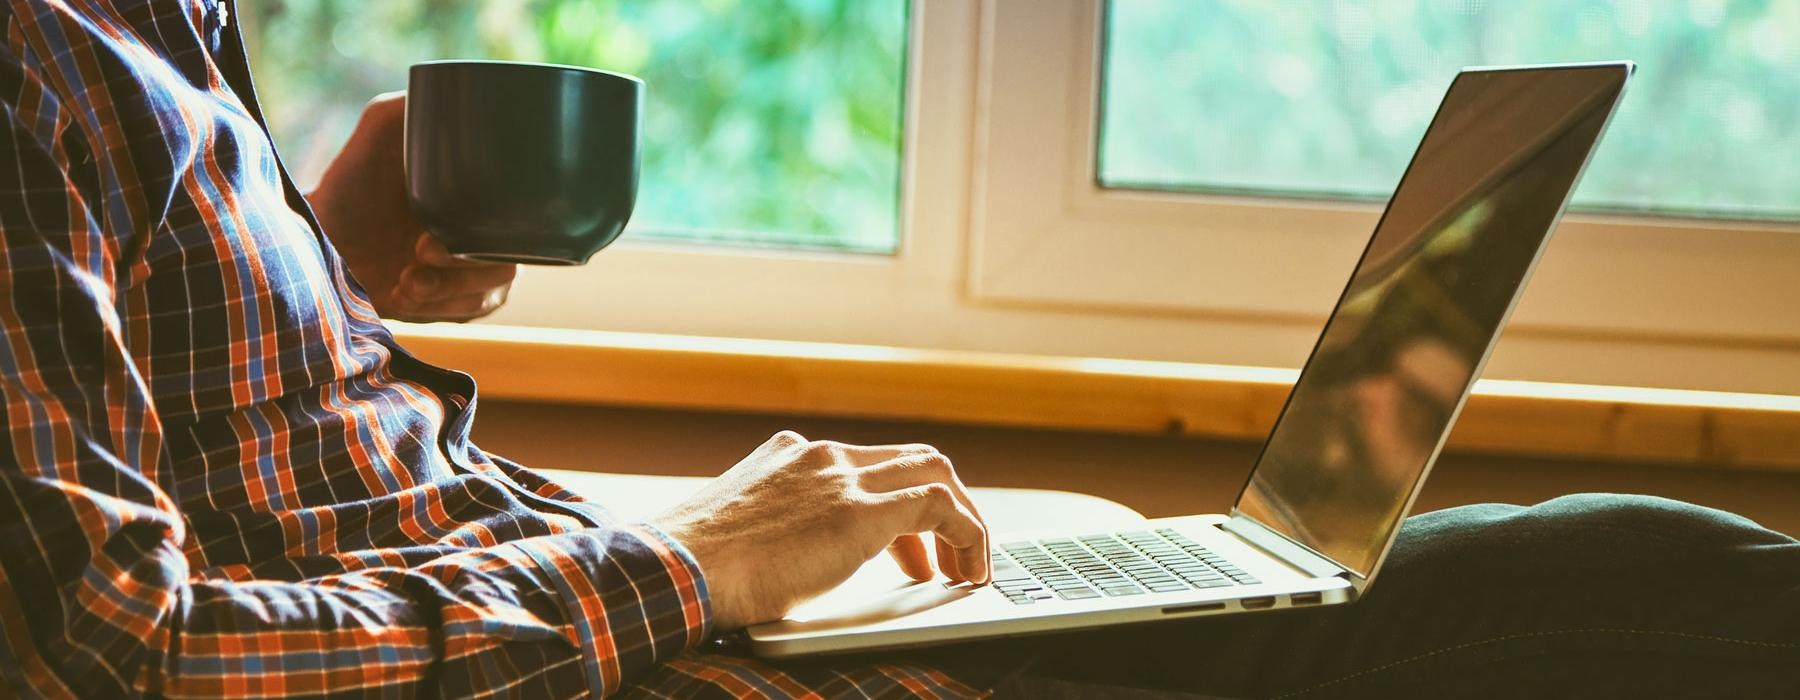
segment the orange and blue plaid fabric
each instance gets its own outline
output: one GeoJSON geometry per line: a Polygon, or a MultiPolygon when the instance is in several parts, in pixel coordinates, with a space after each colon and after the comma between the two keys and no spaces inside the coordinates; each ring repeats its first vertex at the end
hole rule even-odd
{"type": "Polygon", "coordinates": [[[397,345],[325,239],[276,158],[250,89],[240,40],[219,0],[4,0],[0,70],[0,526],[0,694],[30,697],[418,695],[431,696],[796,696],[967,695],[972,691],[936,670],[910,665],[779,669],[756,661],[694,652],[710,632],[708,593],[698,565],[680,544],[647,524],[616,522],[604,509],[523,468],[479,450],[468,438],[477,398],[471,378],[418,361],[397,345]]]}

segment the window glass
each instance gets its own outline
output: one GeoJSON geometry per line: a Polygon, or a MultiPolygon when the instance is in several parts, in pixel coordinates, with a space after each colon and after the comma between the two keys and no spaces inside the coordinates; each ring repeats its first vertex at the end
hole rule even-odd
{"type": "Polygon", "coordinates": [[[1574,206],[1591,210],[1744,218],[1800,219],[1800,42],[1800,2],[1769,0],[1385,0],[1266,2],[1258,0],[1112,0],[1107,4],[1098,180],[1106,187],[1379,199],[1390,193],[1450,80],[1462,66],[1621,59],[1637,61],[1638,73],[1574,198],[1574,206]]]}
{"type": "Polygon", "coordinates": [[[897,246],[907,8],[905,0],[301,0],[260,0],[241,4],[253,67],[273,133],[297,179],[312,183],[348,134],[363,104],[376,93],[404,89],[408,65],[429,59],[474,58],[549,62],[601,68],[640,76],[648,86],[639,195],[628,238],[887,253],[897,246]]]}

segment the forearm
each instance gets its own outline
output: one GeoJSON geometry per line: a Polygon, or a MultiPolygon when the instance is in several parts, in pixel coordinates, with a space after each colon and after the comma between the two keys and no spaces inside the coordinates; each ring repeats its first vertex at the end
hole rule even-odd
{"type": "Polygon", "coordinates": [[[377,569],[296,584],[248,583],[201,583],[188,586],[186,613],[172,616],[160,658],[145,668],[143,689],[182,697],[233,694],[315,694],[379,688],[410,688],[448,696],[480,695],[498,688],[527,689],[560,696],[585,690],[597,697],[612,693],[646,670],[698,643],[707,625],[704,586],[690,560],[657,533],[639,525],[542,537],[447,556],[415,569],[377,569]]]}
{"type": "MultiPolygon", "coordinates": [[[[710,624],[705,586],[690,556],[656,530],[640,525],[591,529],[460,551],[411,568],[383,567],[297,582],[204,579],[190,575],[175,519],[154,508],[107,498],[79,498],[21,513],[0,507],[0,519],[37,535],[35,542],[13,537],[23,530],[8,526],[10,544],[0,557],[0,610],[5,608],[27,695],[94,697],[133,692],[192,697],[253,694],[274,696],[398,690],[435,695],[480,695],[500,688],[542,690],[544,695],[609,694],[703,639],[710,624]],[[57,513],[91,515],[68,521],[57,513]]],[[[8,475],[4,502],[46,504],[76,487],[8,475]]],[[[381,553],[344,553],[372,560],[381,553]]]]}

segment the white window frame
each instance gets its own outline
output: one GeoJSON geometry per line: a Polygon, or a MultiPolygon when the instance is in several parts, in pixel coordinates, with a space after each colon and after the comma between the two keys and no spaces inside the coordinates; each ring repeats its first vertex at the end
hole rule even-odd
{"type": "MultiPolygon", "coordinates": [[[[1301,363],[1377,219],[1379,205],[1107,190],[1096,186],[1094,171],[1102,0],[913,0],[911,15],[899,251],[889,256],[751,250],[623,241],[579,269],[528,269],[496,323],[1025,353],[1293,367],[1301,363]]],[[[1800,394],[1800,226],[1582,214],[1566,216],[1488,370],[1489,377],[1800,394]]]]}

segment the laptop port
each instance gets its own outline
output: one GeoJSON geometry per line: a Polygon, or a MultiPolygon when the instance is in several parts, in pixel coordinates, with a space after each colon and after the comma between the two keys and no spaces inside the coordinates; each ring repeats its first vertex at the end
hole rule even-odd
{"type": "Polygon", "coordinates": [[[1168,607],[1162,610],[1163,614],[1169,615],[1218,610],[1222,610],[1226,608],[1226,604],[1222,602],[1208,603],[1168,607]]]}
{"type": "Polygon", "coordinates": [[[1262,609],[1272,607],[1275,603],[1276,599],[1272,596],[1263,596],[1265,597],[1246,598],[1241,601],[1241,605],[1246,609],[1262,609]]]}
{"type": "Polygon", "coordinates": [[[1291,604],[1295,606],[1310,605],[1316,605],[1322,603],[1322,592],[1312,592],[1293,594],[1290,598],[1291,604]]]}

